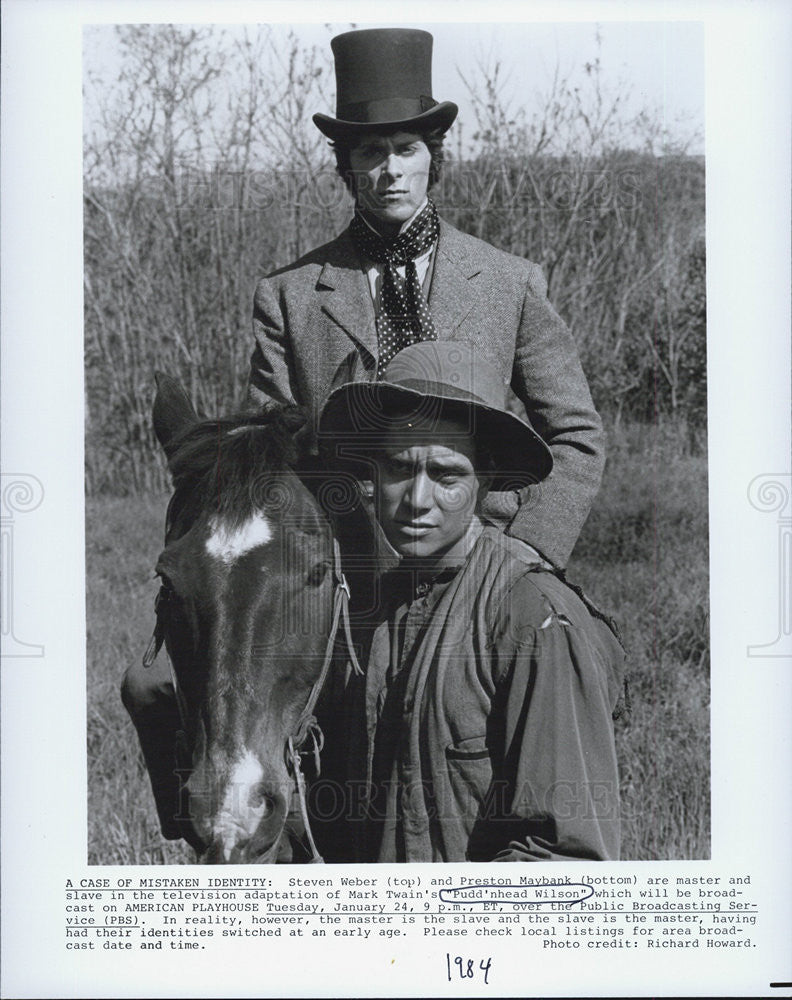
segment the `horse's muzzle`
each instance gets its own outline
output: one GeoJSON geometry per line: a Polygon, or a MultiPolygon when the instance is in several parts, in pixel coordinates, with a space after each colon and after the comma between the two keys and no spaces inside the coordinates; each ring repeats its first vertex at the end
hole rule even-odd
{"type": "Polygon", "coordinates": [[[267,843],[265,838],[256,837],[247,842],[242,842],[232,847],[229,855],[227,845],[218,840],[214,841],[204,852],[198,852],[198,864],[263,864],[288,863],[292,861],[292,850],[282,828],[276,834],[275,840],[267,843]]]}
{"type": "Polygon", "coordinates": [[[241,768],[237,766],[219,787],[213,786],[210,795],[202,794],[204,769],[197,768],[187,783],[192,822],[200,838],[208,847],[199,857],[200,863],[223,864],[271,863],[278,860],[279,844],[288,812],[287,799],[274,780],[265,780],[260,766],[241,768]]]}

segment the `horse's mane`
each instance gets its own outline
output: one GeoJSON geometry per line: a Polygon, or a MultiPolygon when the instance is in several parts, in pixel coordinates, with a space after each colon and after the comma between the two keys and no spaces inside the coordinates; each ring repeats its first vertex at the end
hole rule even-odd
{"type": "Polygon", "coordinates": [[[220,419],[204,420],[192,425],[174,440],[169,463],[175,489],[168,520],[173,527],[177,514],[187,514],[190,521],[202,511],[211,510],[232,523],[242,523],[267,501],[267,482],[272,483],[272,475],[293,470],[300,458],[300,450],[295,442],[295,434],[306,422],[306,413],[299,407],[272,404],[255,414],[244,413],[220,419]]]}

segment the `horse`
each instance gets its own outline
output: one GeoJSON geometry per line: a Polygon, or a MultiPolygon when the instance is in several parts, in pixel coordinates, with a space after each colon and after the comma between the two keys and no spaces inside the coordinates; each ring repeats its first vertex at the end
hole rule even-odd
{"type": "Polygon", "coordinates": [[[187,748],[186,796],[199,859],[203,863],[268,863],[291,859],[289,843],[307,837],[304,860],[321,861],[309,822],[300,749],[307,741],[318,763],[323,738],[313,712],[329,670],[338,631],[342,629],[354,668],[359,671],[352,646],[348,612],[349,588],[341,568],[339,545],[322,491],[334,490],[337,511],[339,480],[319,480],[308,472],[296,441],[305,416],[295,407],[272,406],[258,413],[201,421],[181,387],[169,376],[158,374],[153,416],[155,434],[166,455],[174,489],[167,511],[165,544],[154,569],[160,580],[156,627],[144,662],[151,663],[164,643],[168,655],[187,748]]]}

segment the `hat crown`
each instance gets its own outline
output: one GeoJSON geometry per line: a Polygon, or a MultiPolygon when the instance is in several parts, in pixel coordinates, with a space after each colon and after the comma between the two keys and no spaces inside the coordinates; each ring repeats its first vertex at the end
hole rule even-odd
{"type": "Polygon", "coordinates": [[[539,481],[549,474],[553,464],[552,453],[527,421],[510,412],[506,405],[507,386],[496,369],[467,342],[424,341],[406,347],[392,358],[385,370],[382,381],[350,381],[333,390],[323,408],[318,427],[320,447],[329,466],[337,464],[361,478],[371,478],[371,465],[366,456],[391,426],[408,424],[415,419],[432,422],[445,415],[466,425],[463,433],[483,436],[495,466],[491,488],[498,490],[513,490],[539,481]]]}
{"type": "Polygon", "coordinates": [[[333,38],[331,44],[335,59],[337,118],[351,121],[365,121],[372,117],[365,106],[377,102],[406,102],[405,108],[413,113],[427,110],[436,103],[432,97],[431,77],[432,35],[422,29],[369,29],[347,32],[333,38]]]}
{"type": "Polygon", "coordinates": [[[497,410],[505,410],[506,398],[506,386],[496,370],[467,344],[441,341],[423,341],[404,348],[390,361],[383,375],[383,382],[429,395],[482,404],[497,410]]]}
{"type": "Polygon", "coordinates": [[[431,72],[433,39],[430,33],[421,29],[386,28],[349,31],[334,37],[331,44],[335,59],[336,91],[336,119],[320,113],[313,114],[313,122],[329,139],[346,141],[369,131],[414,131],[422,134],[434,130],[445,132],[455,120],[458,110],[456,104],[447,101],[439,103],[432,97],[431,72]]]}

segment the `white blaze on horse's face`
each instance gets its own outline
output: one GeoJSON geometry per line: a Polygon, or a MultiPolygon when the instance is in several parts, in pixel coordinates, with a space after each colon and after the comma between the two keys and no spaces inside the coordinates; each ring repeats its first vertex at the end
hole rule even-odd
{"type": "Polygon", "coordinates": [[[210,556],[229,564],[253,549],[268,543],[273,538],[271,526],[262,514],[256,514],[240,525],[230,528],[213,517],[209,525],[211,533],[206,542],[206,550],[210,556]]]}
{"type": "Polygon", "coordinates": [[[214,821],[213,830],[215,841],[222,846],[223,860],[231,862],[236,845],[252,837],[267,813],[271,808],[271,799],[258,793],[264,774],[262,764],[250,750],[246,750],[233,766],[230,773],[222,806],[214,821]]]}

